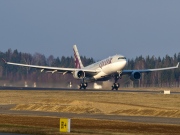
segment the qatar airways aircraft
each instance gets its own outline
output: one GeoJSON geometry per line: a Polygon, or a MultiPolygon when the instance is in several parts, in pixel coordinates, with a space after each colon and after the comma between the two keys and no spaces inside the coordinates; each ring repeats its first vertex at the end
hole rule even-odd
{"type": "Polygon", "coordinates": [[[87,82],[100,81],[105,81],[111,79],[109,78],[114,78],[114,82],[112,86],[112,90],[118,90],[119,86],[119,83],[117,83],[118,79],[119,79],[124,75],[129,75],[131,80],[137,80],[141,78],[141,73],[146,73],[156,71],[165,70],[174,69],[178,68],[179,64],[179,62],[176,66],[172,67],[160,68],[154,69],[150,69],[130,70],[124,70],[124,66],[125,67],[127,62],[126,57],[125,57],[121,55],[117,55],[111,56],[105,59],[85,67],[83,65],[81,61],[79,53],[77,48],[75,44],[73,47],[75,64],[75,68],[70,68],[52,67],[44,66],[32,65],[16,63],[8,62],[3,59],[3,61],[7,64],[27,67],[36,68],[41,70],[41,72],[62,73],[64,75],[68,73],[72,74],[75,79],[79,79],[81,80],[80,89],[87,89],[85,88],[89,85],[88,84],[87,82]]]}

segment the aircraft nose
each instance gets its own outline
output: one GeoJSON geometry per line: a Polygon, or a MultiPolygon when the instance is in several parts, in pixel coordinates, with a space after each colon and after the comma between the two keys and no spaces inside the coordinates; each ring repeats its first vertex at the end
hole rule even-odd
{"type": "Polygon", "coordinates": [[[128,63],[127,60],[124,60],[124,65],[125,67],[128,63]]]}
{"type": "Polygon", "coordinates": [[[125,66],[128,66],[128,61],[126,59],[125,62],[126,60],[125,64],[126,62],[125,66]]]}
{"type": "Polygon", "coordinates": [[[128,61],[125,60],[121,61],[122,68],[123,67],[125,67],[127,63],[127,62],[128,61]]]}

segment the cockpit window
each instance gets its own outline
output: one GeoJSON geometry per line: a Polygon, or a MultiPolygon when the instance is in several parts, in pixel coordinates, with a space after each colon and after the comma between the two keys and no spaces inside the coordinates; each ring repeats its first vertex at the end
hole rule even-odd
{"type": "Polygon", "coordinates": [[[126,57],[122,57],[124,56],[120,57],[119,56],[118,60],[121,59],[126,59],[126,57]]]}

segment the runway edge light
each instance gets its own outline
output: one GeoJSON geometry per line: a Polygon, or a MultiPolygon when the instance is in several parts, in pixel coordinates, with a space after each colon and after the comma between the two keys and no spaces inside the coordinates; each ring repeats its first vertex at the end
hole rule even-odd
{"type": "Polygon", "coordinates": [[[64,118],[60,118],[60,132],[70,132],[71,120],[71,119],[64,118]]]}

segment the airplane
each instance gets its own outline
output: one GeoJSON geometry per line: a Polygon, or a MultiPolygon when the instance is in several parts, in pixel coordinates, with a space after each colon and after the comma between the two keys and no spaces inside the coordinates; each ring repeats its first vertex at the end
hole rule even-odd
{"type": "Polygon", "coordinates": [[[125,67],[127,63],[127,60],[125,56],[121,55],[117,55],[111,56],[98,62],[92,64],[88,66],[84,67],[80,58],[80,56],[76,45],[74,45],[73,48],[74,54],[75,68],[70,68],[52,67],[44,66],[32,65],[16,63],[8,62],[6,60],[2,59],[6,64],[18,66],[28,67],[33,68],[40,69],[41,72],[49,72],[53,74],[54,73],[61,73],[64,75],[68,73],[72,74],[75,79],[80,79],[81,81],[80,86],[79,84],[79,89],[86,89],[88,85],[88,82],[99,81],[106,81],[112,78],[114,78],[114,82],[112,86],[112,90],[118,90],[119,86],[118,80],[122,78],[123,75],[129,75],[131,80],[139,80],[141,77],[141,73],[147,73],[157,71],[174,69],[178,68],[179,64],[179,61],[176,66],[172,67],[159,68],[153,69],[149,69],[129,70],[124,70],[125,67]]]}

